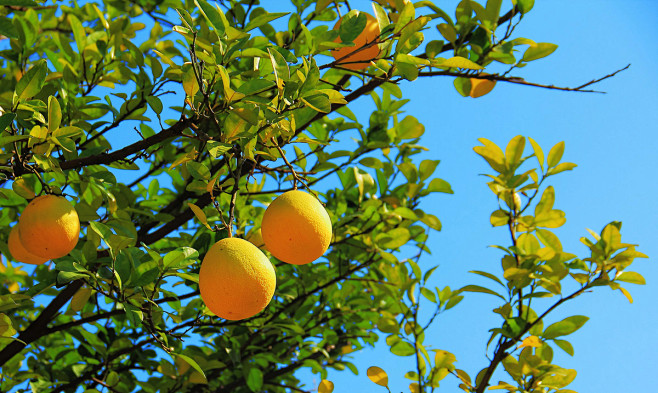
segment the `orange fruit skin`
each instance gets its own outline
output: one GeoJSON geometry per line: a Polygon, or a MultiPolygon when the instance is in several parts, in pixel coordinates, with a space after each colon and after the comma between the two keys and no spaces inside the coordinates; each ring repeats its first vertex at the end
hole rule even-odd
{"type": "MultiPolygon", "coordinates": [[[[352,55],[348,56],[351,53],[362,47],[368,43],[372,42],[379,36],[380,32],[379,25],[376,19],[370,14],[365,13],[367,20],[366,26],[364,29],[354,41],[355,46],[345,47],[333,50],[331,53],[335,60],[341,59],[337,65],[341,67],[353,70],[362,70],[370,67],[370,62],[378,57],[380,53],[380,49],[376,44],[364,49],[360,50],[352,55]]],[[[334,30],[338,30],[341,24],[342,18],[334,25],[334,30]]],[[[333,42],[342,43],[339,36],[333,42]]]]}
{"type": "Polygon", "coordinates": [[[471,78],[471,90],[469,95],[474,98],[477,98],[485,95],[492,91],[496,84],[495,80],[471,78]]]}
{"type": "Polygon", "coordinates": [[[199,287],[201,297],[208,309],[218,316],[228,320],[239,320],[251,317],[259,313],[268,305],[272,298],[276,287],[276,274],[270,261],[258,248],[246,240],[237,238],[225,238],[214,244],[209,250],[203,259],[199,273],[199,287]]]}
{"type": "Polygon", "coordinates": [[[15,226],[11,229],[8,241],[8,245],[9,251],[14,260],[21,262],[30,264],[39,265],[44,263],[48,261],[48,259],[44,258],[34,255],[27,251],[21,242],[19,237],[18,226],[15,226]]]}
{"type": "Polygon", "coordinates": [[[328,249],[332,236],[332,226],[330,217],[320,202],[313,196],[303,191],[293,190],[280,195],[269,205],[264,214],[261,226],[262,235],[268,251],[277,258],[287,263],[297,265],[307,264],[321,257],[328,249]]]}
{"type": "Polygon", "coordinates": [[[34,199],[27,205],[19,219],[18,229],[20,240],[27,251],[39,257],[50,259],[56,259],[64,256],[74,249],[78,241],[80,230],[80,223],[78,215],[72,204],[63,197],[52,195],[44,195],[34,199]]]}

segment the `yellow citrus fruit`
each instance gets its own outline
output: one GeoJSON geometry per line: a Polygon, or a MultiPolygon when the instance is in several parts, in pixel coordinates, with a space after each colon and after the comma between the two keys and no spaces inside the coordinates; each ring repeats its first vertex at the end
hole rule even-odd
{"type": "MultiPolygon", "coordinates": [[[[471,89],[469,95],[474,98],[477,98],[485,95],[492,91],[496,84],[495,80],[471,78],[471,89]]],[[[485,74],[481,74],[482,76],[487,75],[485,74]]]]}
{"type": "MultiPolygon", "coordinates": [[[[334,50],[331,53],[335,60],[339,60],[339,66],[353,70],[362,70],[368,68],[371,61],[376,59],[380,53],[379,45],[375,44],[363,49],[359,49],[377,39],[380,33],[379,25],[377,21],[372,15],[362,12],[366,17],[367,21],[364,30],[353,40],[354,46],[345,47],[334,50]]],[[[334,25],[334,30],[338,30],[341,26],[342,18],[334,25]]],[[[341,37],[337,37],[333,42],[342,43],[341,37]]]]}
{"type": "Polygon", "coordinates": [[[291,264],[300,265],[312,262],[323,255],[329,247],[332,235],[332,226],[330,217],[322,205],[314,196],[302,191],[294,190],[285,193],[276,198],[268,207],[264,214],[261,226],[261,231],[267,250],[280,260],[291,264]]]}
{"type": "Polygon", "coordinates": [[[267,251],[263,238],[261,228],[256,228],[258,229],[253,229],[246,235],[245,239],[256,246],[257,247],[262,250],[267,251]]]}
{"type": "Polygon", "coordinates": [[[237,238],[225,238],[214,244],[209,250],[203,259],[199,273],[199,284],[200,294],[202,299],[210,311],[222,318],[230,320],[239,320],[251,317],[262,311],[269,303],[273,296],[276,285],[276,274],[270,261],[258,248],[246,240],[237,238]]]}
{"type": "Polygon", "coordinates": [[[78,215],[72,204],[63,197],[52,195],[43,195],[32,200],[24,210],[19,219],[18,229],[21,242],[27,251],[42,258],[53,259],[59,258],[64,256],[74,249],[78,241],[80,230],[80,223],[78,215]]]}
{"type": "Polygon", "coordinates": [[[9,251],[14,260],[25,263],[39,265],[44,263],[48,261],[48,259],[37,256],[27,251],[21,242],[18,231],[18,226],[15,226],[11,229],[8,241],[8,245],[9,251]]]}

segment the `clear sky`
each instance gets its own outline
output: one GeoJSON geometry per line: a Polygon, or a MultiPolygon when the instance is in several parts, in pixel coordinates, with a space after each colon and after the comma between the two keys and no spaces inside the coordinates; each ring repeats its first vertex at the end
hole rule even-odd
{"type": "MultiPolygon", "coordinates": [[[[443,160],[435,174],[451,183],[455,195],[435,195],[422,207],[441,218],[444,231],[432,234],[429,245],[434,254],[421,258],[422,267],[441,265],[433,277],[436,286],[450,285],[454,289],[467,284],[488,284],[467,271],[477,269],[499,272],[500,252],[486,247],[491,244],[506,244],[509,235],[502,229],[491,228],[488,217],[497,205],[481,174],[490,169],[472,150],[481,136],[504,146],[515,135],[531,136],[546,150],[559,141],[566,141],[565,161],[578,163],[576,170],[550,178],[556,192],[556,208],[566,212],[567,224],[557,231],[566,251],[585,257],[587,250],[579,241],[588,228],[598,232],[611,220],[623,221],[622,240],[634,244],[651,258],[636,260],[631,269],[645,275],[647,286],[627,285],[635,301],[631,305],[620,292],[601,287],[596,293],[582,295],[549,317],[547,325],[572,315],[588,315],[591,320],[576,333],[567,337],[575,347],[574,358],[556,348],[554,364],[578,370],[578,376],[568,388],[580,392],[610,393],[651,390],[649,379],[657,367],[658,340],[654,337],[658,316],[656,301],[658,270],[655,264],[658,211],[653,200],[658,192],[655,172],[658,162],[656,133],[658,125],[658,77],[655,69],[658,59],[655,42],[658,37],[658,2],[651,0],[540,0],[517,29],[517,36],[560,45],[550,57],[532,63],[517,74],[529,81],[573,87],[610,73],[631,63],[631,68],[593,87],[608,94],[570,93],[499,83],[491,94],[478,99],[463,98],[453,89],[451,78],[437,78],[403,86],[404,96],[412,101],[404,107],[409,115],[417,117],[427,128],[421,144],[431,149],[424,157],[443,160]]],[[[455,353],[460,367],[473,376],[488,363],[484,353],[489,329],[500,321],[491,311],[497,304],[492,296],[469,293],[463,303],[436,319],[424,342],[455,353]]],[[[356,377],[349,371],[328,373],[336,392],[386,392],[385,388],[374,385],[365,375],[366,368],[375,364],[388,372],[392,392],[408,392],[409,381],[402,376],[413,367],[412,358],[395,357],[384,343],[377,348],[363,351],[352,358],[361,373],[356,377]]],[[[458,391],[456,378],[448,376],[438,391],[447,392],[458,391]]],[[[317,386],[318,377],[302,371],[307,390],[317,386]]],[[[436,1],[438,5],[452,14],[458,1],[436,1]]],[[[369,98],[359,100],[361,117],[371,109],[369,98]]],[[[371,13],[368,1],[352,1],[352,6],[371,13]]]]}

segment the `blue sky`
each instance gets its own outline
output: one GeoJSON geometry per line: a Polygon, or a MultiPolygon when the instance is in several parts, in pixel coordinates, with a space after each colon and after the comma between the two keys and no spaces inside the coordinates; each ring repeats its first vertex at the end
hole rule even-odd
{"type": "MultiPolygon", "coordinates": [[[[515,35],[560,45],[554,54],[516,73],[530,81],[572,87],[608,74],[631,63],[631,68],[595,86],[608,94],[571,93],[499,83],[491,94],[477,99],[463,98],[455,92],[450,78],[436,78],[402,86],[406,98],[412,99],[404,108],[427,127],[421,144],[431,149],[423,158],[441,159],[436,175],[450,182],[456,194],[431,196],[423,207],[443,220],[443,232],[432,234],[429,245],[434,253],[421,259],[421,266],[441,265],[433,277],[433,285],[457,288],[467,284],[487,284],[467,271],[476,269],[499,272],[500,253],[486,245],[506,243],[508,236],[503,229],[491,228],[488,220],[497,203],[479,173],[488,172],[488,165],[471,150],[482,136],[504,147],[514,135],[531,136],[546,150],[559,141],[566,141],[565,161],[578,163],[576,170],[550,178],[556,192],[556,208],[566,212],[567,224],[556,231],[567,251],[585,257],[587,249],[579,241],[589,227],[598,233],[608,221],[623,221],[623,241],[640,245],[637,249],[651,258],[637,260],[630,270],[638,271],[646,277],[647,286],[627,285],[635,301],[630,305],[621,293],[605,288],[579,297],[549,316],[547,325],[572,315],[588,315],[591,321],[569,338],[576,350],[573,358],[556,348],[554,364],[578,370],[578,376],[568,388],[581,392],[617,392],[646,390],[647,377],[655,371],[658,342],[655,338],[658,309],[655,298],[658,269],[653,262],[658,250],[655,243],[658,213],[653,200],[658,192],[655,172],[658,162],[656,132],[658,121],[658,77],[654,67],[658,62],[654,39],[658,38],[658,3],[651,0],[553,0],[539,1],[518,28],[515,35]]],[[[500,322],[491,310],[498,305],[492,296],[470,293],[460,305],[436,319],[427,336],[426,344],[455,353],[458,366],[473,375],[488,364],[484,350],[489,330],[500,322]]],[[[380,347],[363,351],[352,358],[361,374],[330,371],[329,377],[335,384],[335,392],[387,391],[369,381],[364,371],[373,364],[388,372],[392,392],[408,391],[409,381],[402,376],[414,366],[410,359],[392,356],[384,342],[380,347]]],[[[354,113],[364,116],[372,109],[368,98],[360,100],[354,113]]],[[[458,391],[456,379],[447,376],[439,391],[458,391]]],[[[300,373],[309,388],[318,386],[318,376],[300,373]]],[[[439,1],[440,7],[452,14],[456,1],[439,1]]],[[[371,13],[369,1],[351,2],[354,7],[371,13]]]]}

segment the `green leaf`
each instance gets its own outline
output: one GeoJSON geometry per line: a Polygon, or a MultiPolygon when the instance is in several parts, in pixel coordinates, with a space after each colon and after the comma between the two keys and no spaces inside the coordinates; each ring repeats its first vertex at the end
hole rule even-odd
{"type": "Polygon", "coordinates": [[[95,232],[104,240],[108,240],[112,234],[111,228],[104,224],[99,222],[94,221],[89,223],[90,228],[95,232]]]}
{"type": "Polygon", "coordinates": [[[554,175],[565,171],[574,169],[577,165],[573,163],[565,162],[559,164],[553,168],[549,169],[548,174],[550,175],[554,175]]]}
{"type": "Polygon", "coordinates": [[[19,39],[19,35],[18,32],[12,22],[12,19],[7,18],[3,16],[4,17],[0,17],[0,35],[2,35],[12,39],[19,39]]]}
{"type": "Polygon", "coordinates": [[[166,254],[163,259],[164,267],[167,268],[175,268],[173,269],[184,267],[188,265],[192,262],[198,259],[198,251],[192,248],[188,247],[181,247],[177,249],[166,254]]]}
{"type": "Polygon", "coordinates": [[[29,200],[35,197],[35,192],[34,187],[30,184],[22,176],[18,176],[12,183],[12,190],[17,194],[22,197],[29,200]]]}
{"type": "Polygon", "coordinates": [[[490,217],[490,222],[493,227],[503,226],[508,224],[509,222],[510,217],[508,212],[501,209],[500,209],[493,212],[490,217]]]}
{"type": "Polygon", "coordinates": [[[475,292],[489,294],[496,296],[500,298],[505,301],[507,301],[504,296],[488,288],[476,285],[468,285],[460,289],[461,292],[475,292]]]}
{"type": "Polygon", "coordinates": [[[640,274],[636,272],[628,271],[624,271],[615,277],[615,281],[619,281],[640,285],[645,285],[646,283],[644,277],[640,274]]]}
{"type": "Polygon", "coordinates": [[[425,287],[421,287],[420,290],[421,294],[427,299],[433,303],[435,303],[437,302],[436,298],[436,294],[427,288],[425,287]]]}
{"type": "Polygon", "coordinates": [[[539,144],[533,139],[529,137],[528,138],[533,148],[535,156],[537,159],[539,164],[542,171],[544,170],[544,161],[545,159],[543,151],[539,144]]]}
{"type": "Polygon", "coordinates": [[[554,338],[554,343],[572,357],[574,354],[574,349],[571,343],[565,340],[555,339],[554,338]]]}
{"type": "Polygon", "coordinates": [[[429,178],[434,172],[436,168],[440,162],[440,160],[424,160],[420,163],[419,167],[419,171],[420,181],[423,181],[429,178]]]}
{"type": "Polygon", "coordinates": [[[454,193],[450,185],[447,181],[444,180],[439,178],[434,178],[436,179],[432,179],[426,189],[428,193],[435,192],[440,192],[444,193],[453,194],[454,193]]]}
{"type": "Polygon", "coordinates": [[[243,31],[248,32],[274,20],[278,19],[291,13],[287,12],[279,12],[275,13],[263,13],[252,19],[249,22],[243,31]]]}
{"type": "Polygon", "coordinates": [[[245,376],[245,378],[247,385],[252,392],[261,392],[263,384],[263,372],[256,366],[254,367],[248,367],[248,370],[245,376]]]}
{"type": "Polygon", "coordinates": [[[621,236],[620,231],[621,223],[617,222],[611,222],[605,226],[601,233],[601,241],[603,242],[604,248],[605,253],[608,254],[617,249],[621,242],[621,236]]]}
{"type": "Polygon", "coordinates": [[[327,113],[331,112],[331,103],[329,99],[326,95],[322,94],[311,95],[313,96],[302,97],[301,100],[303,102],[315,111],[323,113],[327,113]]]}
{"type": "Polygon", "coordinates": [[[3,313],[0,313],[0,336],[3,337],[10,337],[16,334],[16,330],[14,328],[11,320],[10,317],[3,313]]]}
{"type": "Polygon", "coordinates": [[[561,141],[556,144],[550,151],[548,155],[547,163],[549,168],[555,167],[559,162],[561,159],[564,152],[565,145],[564,141],[561,141]]]}
{"type": "Polygon", "coordinates": [[[469,273],[473,273],[490,279],[496,282],[502,286],[505,287],[505,284],[496,276],[490,273],[482,271],[472,270],[474,271],[469,271],[469,273]]]}
{"type": "Polygon", "coordinates": [[[87,40],[84,28],[80,20],[76,16],[72,14],[68,14],[69,23],[71,27],[78,50],[78,52],[82,55],[86,46],[87,40]]]}
{"type": "Polygon", "coordinates": [[[391,353],[392,353],[397,356],[410,356],[415,354],[416,352],[412,344],[409,343],[405,341],[400,341],[396,343],[390,348],[391,353]]]}
{"type": "Polygon", "coordinates": [[[538,43],[535,45],[531,45],[526,51],[523,56],[522,61],[528,62],[542,58],[548,56],[556,50],[558,46],[554,44],[550,43],[538,43]]]}
{"type": "Polygon", "coordinates": [[[525,139],[522,135],[518,135],[511,139],[506,148],[505,155],[505,163],[507,168],[510,169],[516,168],[520,163],[525,146],[525,139]]]}
{"type": "Polygon", "coordinates": [[[512,0],[512,2],[521,13],[522,14],[524,14],[528,12],[533,8],[535,0],[512,0]]]}
{"type": "Polygon", "coordinates": [[[211,229],[211,228],[207,221],[207,218],[203,210],[194,204],[190,203],[188,203],[188,205],[195,215],[199,220],[206,228],[211,229]]]}
{"type": "Polygon", "coordinates": [[[214,141],[208,141],[205,147],[209,150],[208,151],[213,158],[216,158],[220,156],[229,151],[232,147],[232,145],[227,143],[223,143],[214,141]]]}
{"type": "Polygon", "coordinates": [[[535,215],[538,216],[545,214],[551,211],[553,207],[555,199],[554,190],[553,186],[548,186],[543,193],[541,199],[537,204],[535,208],[535,215]]]}
{"type": "Polygon", "coordinates": [[[485,146],[477,146],[473,148],[476,153],[484,158],[494,170],[500,173],[505,172],[505,157],[503,151],[495,144],[489,140],[484,138],[480,138],[477,140],[485,146]]]}
{"type": "MultiPolygon", "coordinates": [[[[0,133],[9,127],[13,121],[16,117],[16,113],[6,113],[1,116],[0,117],[0,133]]],[[[3,138],[0,138],[0,140],[4,140],[4,136],[3,138]]],[[[17,136],[12,136],[15,137],[17,136]]],[[[5,144],[7,143],[2,143],[5,144]]]]}
{"type": "Polygon", "coordinates": [[[440,67],[457,68],[475,70],[481,70],[485,68],[470,60],[460,56],[456,56],[451,58],[443,60],[437,59],[435,65],[440,67]]]}
{"type": "Polygon", "coordinates": [[[159,270],[155,261],[151,261],[140,264],[134,271],[131,276],[131,284],[136,287],[147,286],[155,282],[159,274],[159,270]]]}
{"type": "Polygon", "coordinates": [[[396,249],[404,245],[408,242],[410,238],[410,234],[407,228],[399,227],[401,228],[396,228],[388,232],[377,235],[375,240],[379,246],[385,249],[396,249]]]}
{"type": "Polygon", "coordinates": [[[410,116],[406,116],[403,120],[396,125],[395,128],[397,136],[401,139],[414,139],[418,138],[424,134],[425,128],[423,124],[418,121],[416,117],[410,116]]]}
{"type": "Polygon", "coordinates": [[[58,129],[60,126],[62,118],[61,108],[59,102],[55,96],[49,96],[48,99],[48,129],[52,132],[58,129]]]}
{"type": "Polygon", "coordinates": [[[558,237],[553,233],[547,230],[537,229],[536,234],[539,240],[545,245],[551,248],[557,252],[561,252],[563,249],[560,241],[558,237]]]}
{"type": "Polygon", "coordinates": [[[25,100],[35,96],[42,88],[45,82],[47,71],[47,67],[46,60],[40,60],[34,64],[18,82],[16,86],[14,103],[25,100]]]}
{"type": "Polygon", "coordinates": [[[579,329],[587,322],[589,318],[585,316],[572,316],[551,325],[546,328],[542,335],[543,338],[548,339],[553,339],[557,337],[568,335],[573,333],[579,329]]]}
{"type": "Polygon", "coordinates": [[[209,24],[216,32],[220,37],[223,36],[227,26],[226,19],[221,10],[210,5],[204,0],[194,0],[194,2],[197,6],[202,14],[209,24]]]}

